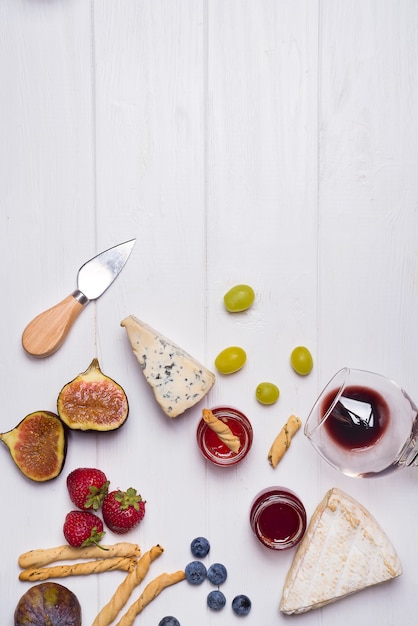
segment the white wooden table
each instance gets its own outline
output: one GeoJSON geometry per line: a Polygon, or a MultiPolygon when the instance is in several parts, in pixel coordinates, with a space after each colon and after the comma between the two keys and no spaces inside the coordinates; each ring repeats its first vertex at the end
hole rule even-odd
{"type": "MultiPolygon", "coordinates": [[[[394,625],[411,622],[417,616],[417,562],[418,470],[409,469],[379,480],[351,480],[324,464],[300,431],[282,463],[273,471],[265,459],[272,439],[292,412],[305,419],[318,391],[335,371],[345,365],[373,370],[396,379],[418,401],[418,114],[418,3],[414,0],[58,0],[0,0],[0,217],[2,320],[0,343],[1,433],[14,427],[26,414],[39,409],[55,410],[58,391],[97,356],[104,372],[124,386],[131,404],[127,425],[110,435],[72,433],[63,474],[54,481],[39,485],[23,478],[2,446],[0,465],[2,488],[0,551],[0,623],[12,624],[15,605],[29,585],[18,581],[17,555],[26,550],[63,544],[62,523],[70,505],[64,479],[77,466],[99,466],[117,488],[136,487],[148,502],[143,523],[125,538],[139,542],[144,551],[159,542],[166,552],[153,566],[152,576],[182,568],[192,559],[188,544],[197,535],[206,535],[212,544],[209,562],[224,562],[229,574],[223,589],[229,603],[221,614],[206,609],[209,583],[195,589],[184,582],[165,591],[136,619],[145,626],[156,626],[163,615],[174,614],[182,624],[232,625],[238,620],[229,607],[234,594],[247,593],[254,603],[245,625],[291,623],[278,610],[282,586],[294,552],[276,554],[256,544],[248,524],[248,506],[258,489],[279,483],[297,491],[310,515],[329,487],[338,486],[360,500],[375,515],[397,548],[405,571],[400,579],[295,619],[302,625],[394,625]],[[219,377],[204,405],[228,404],[242,409],[254,424],[254,445],[245,463],[229,471],[213,469],[201,457],[194,441],[202,404],[172,422],[161,413],[147,387],[119,321],[132,313],[170,337],[211,368],[218,351],[231,344],[241,345],[249,356],[244,370],[229,377],[219,377]],[[138,241],[127,266],[109,291],[85,309],[63,347],[47,360],[30,359],[21,348],[21,332],[32,317],[74,290],[78,266],[99,251],[134,236],[138,241]],[[240,281],[254,286],[257,302],[247,313],[234,316],[223,310],[223,293],[240,281]],[[299,378],[289,367],[290,351],[298,344],[309,346],[316,364],[309,377],[299,378]],[[277,404],[265,408],[255,401],[255,386],[262,380],[274,381],[282,392],[277,404]]],[[[85,626],[89,625],[124,576],[118,572],[61,580],[80,597],[85,626]]]]}

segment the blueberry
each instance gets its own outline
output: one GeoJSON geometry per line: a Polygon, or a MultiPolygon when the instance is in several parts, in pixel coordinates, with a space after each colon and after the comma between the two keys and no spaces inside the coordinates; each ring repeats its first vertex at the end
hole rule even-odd
{"type": "Polygon", "coordinates": [[[195,585],[199,585],[206,579],[207,575],[207,570],[205,566],[202,562],[198,561],[193,561],[186,565],[185,572],[187,581],[191,584],[195,585]]]}
{"type": "Polygon", "coordinates": [[[246,615],[250,612],[251,608],[251,601],[246,595],[241,594],[233,598],[232,604],[232,608],[235,613],[240,616],[246,615]]]}
{"type": "Polygon", "coordinates": [[[224,565],[217,563],[213,563],[209,568],[207,572],[207,576],[209,581],[214,585],[218,586],[225,582],[227,575],[227,571],[224,565]]]}
{"type": "Polygon", "coordinates": [[[224,594],[220,590],[216,590],[210,592],[207,597],[207,604],[210,609],[216,611],[220,611],[224,607],[226,603],[226,599],[224,594]]]}
{"type": "Polygon", "coordinates": [[[163,618],[159,622],[158,626],[180,626],[180,623],[175,617],[171,616],[167,616],[163,618]]]}
{"type": "Polygon", "coordinates": [[[204,537],[196,537],[191,543],[190,547],[193,555],[197,558],[202,558],[206,556],[209,552],[210,548],[210,544],[208,540],[204,537]]]}

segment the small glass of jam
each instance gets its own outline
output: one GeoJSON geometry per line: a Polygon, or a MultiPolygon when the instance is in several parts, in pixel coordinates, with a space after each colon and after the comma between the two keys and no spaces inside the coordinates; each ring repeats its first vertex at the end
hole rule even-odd
{"type": "Polygon", "coordinates": [[[301,501],[293,491],[280,486],[273,486],[260,491],[253,500],[250,511],[250,524],[255,535],[262,544],[274,550],[282,550],[294,547],[300,542],[306,530],[307,521],[305,508],[301,501]]]}
{"type": "Polygon", "coordinates": [[[244,459],[248,453],[251,447],[253,439],[253,432],[251,424],[247,417],[240,410],[230,407],[220,407],[211,408],[212,413],[219,419],[228,425],[234,435],[238,437],[240,441],[240,446],[238,452],[233,452],[206,423],[203,419],[199,422],[196,435],[198,445],[203,456],[214,464],[219,466],[226,467],[235,465],[244,459]]]}

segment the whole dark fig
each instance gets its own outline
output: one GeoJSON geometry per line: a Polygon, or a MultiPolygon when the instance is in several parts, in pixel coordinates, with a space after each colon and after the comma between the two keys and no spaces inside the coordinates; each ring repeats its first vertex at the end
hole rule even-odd
{"type": "Polygon", "coordinates": [[[74,593],[62,585],[52,582],[45,582],[32,586],[20,599],[14,612],[14,626],[81,626],[81,608],[78,600],[74,593]]]}

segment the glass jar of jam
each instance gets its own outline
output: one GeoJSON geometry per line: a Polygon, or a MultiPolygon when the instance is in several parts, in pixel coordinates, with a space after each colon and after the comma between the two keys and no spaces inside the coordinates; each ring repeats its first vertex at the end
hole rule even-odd
{"type": "Polygon", "coordinates": [[[240,410],[230,407],[224,407],[220,406],[211,409],[212,413],[229,427],[234,435],[238,437],[240,441],[240,446],[237,452],[233,452],[206,423],[203,419],[199,422],[196,435],[199,448],[203,456],[214,464],[219,466],[226,467],[235,465],[244,459],[248,453],[251,447],[253,439],[253,432],[251,424],[247,417],[240,410]]]}
{"type": "Polygon", "coordinates": [[[299,543],[305,533],[307,521],[304,505],[294,492],[284,487],[278,486],[273,486],[260,491],[253,500],[250,511],[250,524],[255,535],[262,544],[274,550],[281,550],[293,547],[299,543]]]}

